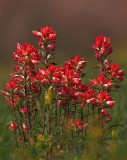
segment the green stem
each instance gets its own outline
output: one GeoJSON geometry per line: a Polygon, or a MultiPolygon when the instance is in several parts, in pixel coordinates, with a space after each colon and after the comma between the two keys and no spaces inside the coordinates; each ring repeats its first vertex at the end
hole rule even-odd
{"type": "Polygon", "coordinates": [[[86,121],[88,124],[89,118],[89,104],[88,104],[87,117],[86,121]]]}
{"type": "Polygon", "coordinates": [[[81,121],[83,121],[84,115],[83,111],[83,107],[81,107],[81,121]]]}

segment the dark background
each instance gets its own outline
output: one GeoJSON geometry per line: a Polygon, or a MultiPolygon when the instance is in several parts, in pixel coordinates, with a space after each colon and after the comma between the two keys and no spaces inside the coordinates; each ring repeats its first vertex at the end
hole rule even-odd
{"type": "Polygon", "coordinates": [[[94,56],[91,46],[94,42],[94,38],[99,34],[103,34],[111,37],[113,44],[114,50],[113,57],[115,61],[127,65],[127,58],[126,54],[127,48],[127,0],[64,0],[0,0],[0,55],[0,70],[4,73],[1,77],[5,76],[5,73],[9,72],[12,67],[13,61],[11,55],[15,49],[17,42],[22,43],[25,41],[35,45],[37,47],[38,41],[32,34],[32,30],[39,30],[40,26],[50,25],[56,30],[57,34],[57,43],[56,54],[59,62],[62,58],[62,60],[66,60],[73,55],[80,54],[85,56],[89,61],[93,61],[94,56]]]}

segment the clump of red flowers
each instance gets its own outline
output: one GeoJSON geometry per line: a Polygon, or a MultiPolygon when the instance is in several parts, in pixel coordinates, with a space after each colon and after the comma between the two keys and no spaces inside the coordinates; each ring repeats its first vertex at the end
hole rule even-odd
{"type": "MultiPolygon", "coordinates": [[[[16,50],[13,54],[13,58],[16,63],[14,71],[10,76],[11,80],[6,83],[5,90],[1,92],[5,97],[5,101],[11,106],[14,112],[14,120],[10,122],[8,129],[11,131],[16,133],[17,139],[21,138],[23,143],[30,143],[31,138],[36,136],[35,132],[39,132],[50,135],[55,139],[59,134],[60,138],[60,143],[59,140],[51,143],[58,143],[62,148],[66,149],[66,139],[64,139],[65,129],[67,125],[72,126],[72,137],[68,140],[82,136],[86,136],[88,130],[95,120],[99,121],[103,130],[105,125],[113,119],[110,111],[115,105],[115,101],[109,92],[119,89],[118,82],[124,80],[124,73],[119,64],[115,64],[110,61],[108,57],[112,52],[111,42],[110,38],[102,35],[97,36],[93,45],[93,50],[94,48],[96,58],[99,62],[97,66],[99,70],[99,75],[93,79],[89,80],[89,84],[84,83],[86,62],[85,58],[78,55],[73,57],[64,63],[63,67],[49,62],[54,56],[54,52],[56,40],[56,32],[50,26],[40,27],[40,31],[33,31],[34,36],[39,37],[39,50],[32,45],[25,42],[23,45],[17,44],[16,50]],[[41,128],[38,130],[38,126],[41,128]]],[[[68,147],[73,148],[76,144],[69,143],[68,147]]]]}

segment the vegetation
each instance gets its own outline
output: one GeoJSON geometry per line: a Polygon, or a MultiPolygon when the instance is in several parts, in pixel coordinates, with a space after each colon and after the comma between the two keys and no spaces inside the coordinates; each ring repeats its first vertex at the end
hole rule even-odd
{"type": "Polygon", "coordinates": [[[13,54],[13,58],[16,63],[14,71],[10,76],[11,80],[5,84],[5,89],[1,91],[10,107],[7,109],[6,103],[2,102],[3,105],[1,111],[2,116],[0,120],[1,124],[1,147],[0,151],[1,159],[10,159],[14,160],[21,159],[28,159],[46,160],[50,159],[59,160],[70,159],[75,160],[82,159],[91,160],[126,159],[127,156],[124,150],[126,143],[125,139],[126,135],[126,113],[125,109],[126,105],[126,82],[121,83],[125,76],[124,71],[120,69],[120,65],[112,62],[109,58],[109,56],[112,52],[111,42],[109,37],[100,35],[95,38],[95,43],[92,47],[94,51],[97,62],[96,66],[93,67],[92,73],[96,72],[97,76],[93,78],[88,78],[86,67],[87,63],[85,58],[78,55],[65,62],[63,66],[57,65],[54,61],[55,55],[56,33],[50,26],[40,27],[40,31],[33,31],[34,36],[39,37],[39,50],[32,45],[25,42],[23,45],[17,44],[16,50],[13,54]]]}

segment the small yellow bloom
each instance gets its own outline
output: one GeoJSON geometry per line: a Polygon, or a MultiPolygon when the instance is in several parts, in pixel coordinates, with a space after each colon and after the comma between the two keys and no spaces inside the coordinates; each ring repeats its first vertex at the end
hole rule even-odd
{"type": "Polygon", "coordinates": [[[52,96],[52,89],[53,88],[49,87],[46,92],[45,97],[45,103],[47,104],[51,104],[52,96]]]}
{"type": "Polygon", "coordinates": [[[117,130],[113,129],[111,135],[112,133],[112,137],[115,138],[117,137],[117,130]]]}
{"type": "Polygon", "coordinates": [[[37,140],[40,141],[44,141],[45,139],[44,135],[40,134],[37,136],[37,140]]]}

